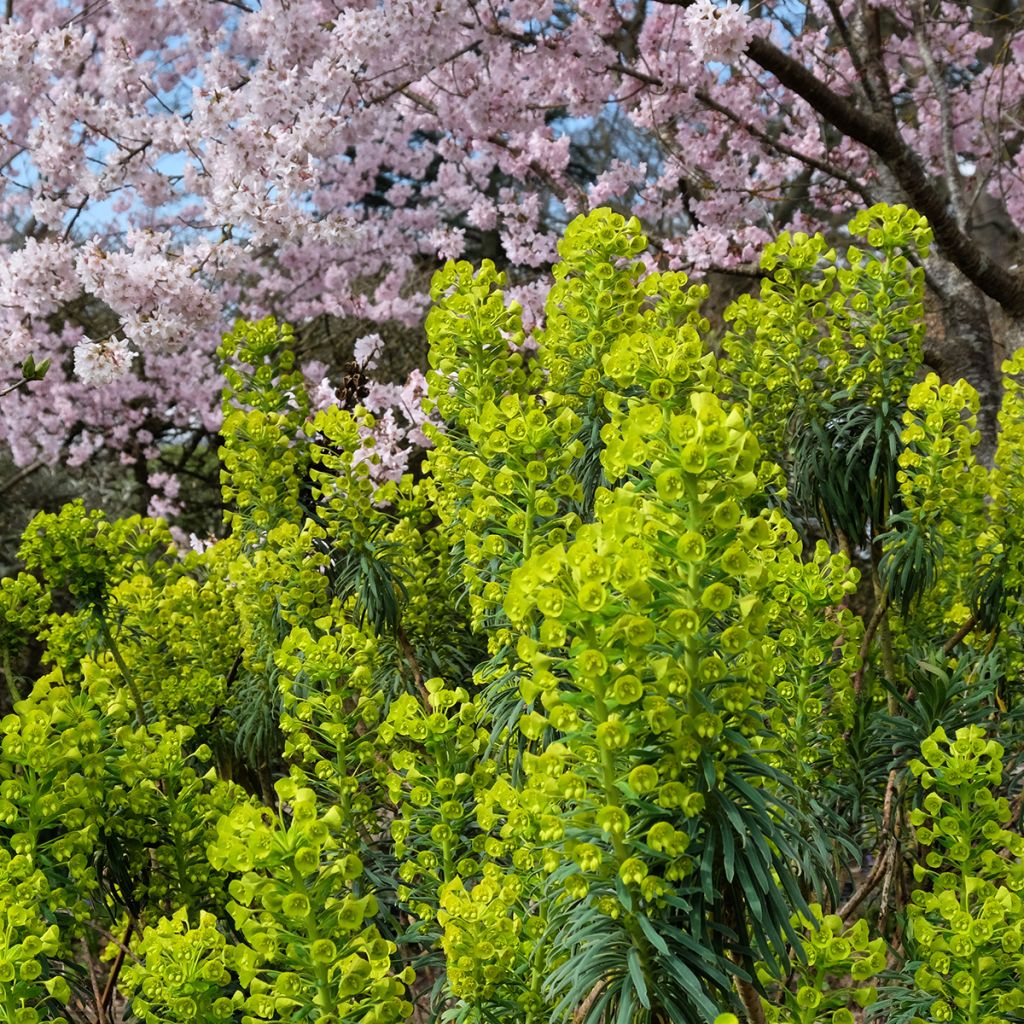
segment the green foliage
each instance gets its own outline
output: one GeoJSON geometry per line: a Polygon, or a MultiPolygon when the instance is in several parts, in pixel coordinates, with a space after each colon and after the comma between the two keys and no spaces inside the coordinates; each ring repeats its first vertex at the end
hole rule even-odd
{"type": "Polygon", "coordinates": [[[279,799],[290,808],[287,823],[282,812],[275,818],[265,810],[242,803],[219,821],[217,838],[208,851],[211,863],[238,876],[228,885],[232,900],[226,908],[243,940],[227,951],[241,987],[250,993],[241,1005],[248,1015],[243,1020],[291,1020],[315,1007],[316,1020],[331,1024],[352,1020],[375,1024],[404,1019],[410,1007],[401,1000],[405,979],[390,976],[392,944],[383,939],[375,926],[366,922],[376,914],[377,902],[373,893],[359,894],[357,882],[363,872],[359,858],[332,837],[332,827],[344,826],[337,805],[320,815],[315,793],[284,778],[275,785],[279,799]]]}
{"type": "Polygon", "coordinates": [[[1010,361],[995,467],[975,461],[977,396],[964,384],[920,376],[925,222],[907,209],[875,207],[849,225],[858,245],[838,254],[820,237],[784,236],[765,252],[762,292],[734,304],[720,362],[708,346],[703,286],[645,268],[639,224],[603,210],[572,222],[560,246],[543,326],[528,337],[493,265],[450,264],[434,279],[427,403],[437,419],[422,474],[378,487],[371,477],[373,417],[361,408],[311,413],[287,326],[239,323],[224,340],[223,535],[200,553],[177,551],[165,523],[137,518],[114,521],[77,503],[34,519],[22,541],[23,572],[0,583],[0,653],[13,711],[3,720],[0,812],[0,1024],[57,1019],[87,999],[81,964],[105,974],[139,1021],[395,1024],[415,1016],[466,1024],[738,1024],[741,1014],[784,1024],[851,1024],[863,1006],[894,1021],[1002,1022],[1021,1014],[1019,835],[1006,826],[1021,746],[1011,685],[1024,666],[1020,620],[1024,359],[1010,361]],[[840,881],[849,876],[860,888],[842,907],[840,881]]]}
{"type": "Polygon", "coordinates": [[[63,1008],[70,998],[70,987],[59,970],[60,932],[58,926],[39,917],[39,900],[47,891],[47,881],[43,873],[33,866],[31,857],[22,852],[0,850],[0,994],[0,1019],[7,1024],[31,1024],[44,1020],[65,1023],[63,1008]]]}

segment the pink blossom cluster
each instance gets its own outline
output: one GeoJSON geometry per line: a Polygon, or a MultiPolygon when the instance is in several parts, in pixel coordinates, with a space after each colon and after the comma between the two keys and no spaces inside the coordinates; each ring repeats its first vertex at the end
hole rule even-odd
{"type": "MultiPolygon", "coordinates": [[[[377,482],[398,481],[409,469],[410,459],[419,451],[431,445],[422,428],[429,418],[423,411],[422,404],[427,392],[425,377],[421,371],[415,369],[403,384],[391,384],[372,380],[357,400],[374,418],[374,426],[362,428],[363,445],[355,454],[355,461],[368,463],[371,479],[377,482]]],[[[378,335],[372,333],[356,343],[355,360],[365,370],[375,369],[382,341],[378,335]]],[[[337,403],[339,396],[328,378],[324,376],[311,390],[311,404],[314,409],[321,409],[337,403]]]]}
{"type": "MultiPolygon", "coordinates": [[[[965,231],[995,220],[1008,238],[1024,226],[1024,149],[1018,144],[1024,102],[1024,36],[1005,20],[972,18],[972,5],[942,1],[768,0],[758,6],[721,0],[31,0],[0,22],[0,378],[28,354],[53,358],[52,375],[29,392],[7,396],[0,434],[19,459],[83,460],[106,447],[138,461],[166,437],[218,424],[214,352],[221,333],[237,318],[273,314],[294,323],[325,315],[420,324],[431,268],[446,258],[495,258],[512,269],[511,290],[531,324],[542,314],[538,281],[556,256],[556,242],[567,218],[605,203],[639,215],[667,268],[734,269],[752,261],[765,241],[789,225],[811,230],[857,204],[904,198],[875,153],[757,61],[767,45],[812,76],[817,88],[882,123],[894,124],[928,181],[939,181],[965,231]],[[595,127],[614,125],[603,144],[586,143],[595,127]],[[847,42],[868,48],[855,60],[847,42]]],[[[384,389],[370,392],[379,404],[378,453],[398,437],[416,438],[417,414],[402,395],[384,389]]],[[[407,442],[380,464],[395,473],[407,442]]],[[[312,382],[327,401],[326,370],[312,382]]]]}
{"type": "Polygon", "coordinates": [[[732,63],[740,59],[750,40],[753,30],[751,19],[737,4],[730,2],[717,4],[712,0],[698,0],[686,9],[685,22],[690,34],[690,45],[698,62],[713,61],[732,63]]]}

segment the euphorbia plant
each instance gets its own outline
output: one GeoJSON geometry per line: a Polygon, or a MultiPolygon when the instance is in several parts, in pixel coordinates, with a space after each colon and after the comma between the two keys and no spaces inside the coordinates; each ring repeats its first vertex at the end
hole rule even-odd
{"type": "MultiPolygon", "coordinates": [[[[739,1019],[840,1023],[870,998],[890,927],[873,933],[873,879],[901,892],[899,824],[917,784],[902,768],[940,719],[993,719],[1003,700],[983,689],[996,658],[1020,659],[1012,591],[1019,576],[1013,443],[1023,414],[1011,376],[995,473],[972,462],[971,392],[916,377],[920,277],[906,253],[927,241],[927,227],[909,211],[874,209],[854,223],[869,241],[854,270],[819,239],[791,236],[768,253],[765,295],[738,305],[723,364],[709,349],[701,286],[646,269],[638,224],[605,210],[573,223],[561,245],[543,328],[527,334],[495,268],[452,264],[435,280],[429,406],[440,422],[421,476],[375,486],[366,439],[375,422],[366,409],[312,411],[295,369],[292,332],[269,321],[236,326],[221,350],[229,365],[223,440],[225,535],[201,552],[177,553],[160,522],[110,519],[76,505],[38,518],[25,535],[25,572],[0,590],[0,644],[10,653],[35,636],[46,666],[33,681],[9,676],[14,712],[5,720],[0,827],[14,854],[2,905],[29,960],[5,1024],[86,1000],[74,957],[105,942],[112,958],[103,1013],[118,985],[143,1021],[272,1020],[396,1024],[420,1008],[458,1022],[689,1024],[739,1019]],[[857,869],[852,841],[884,843],[885,855],[853,906],[872,911],[859,923],[837,901],[837,867],[857,869]],[[878,549],[867,562],[880,599],[864,620],[852,610],[858,539],[878,549]],[[794,408],[813,435],[852,440],[836,461],[790,443],[794,408]],[[917,537],[926,537],[941,569],[897,590],[917,537]],[[1011,596],[972,603],[969,567],[977,556],[1011,596]],[[922,680],[926,640],[951,684],[935,701],[922,680]],[[890,747],[860,766],[846,750],[862,734],[890,747]],[[34,932],[21,910],[34,893],[53,920],[34,932]],[[835,531],[834,544],[810,537],[816,510],[835,531]],[[796,337],[773,371],[770,348],[791,327],[796,337]],[[777,384],[774,407],[750,398],[767,379],[777,384]],[[949,457],[970,487],[951,497],[949,457]],[[882,783],[858,804],[869,768],[882,783]]],[[[905,1007],[934,981],[893,959],[905,1007]]],[[[959,853],[1002,871],[978,843],[1017,841],[984,828],[959,853]]],[[[957,797],[963,816],[1001,805],[978,788],[957,797]]],[[[992,953],[1005,1009],[1013,969],[992,953]]],[[[931,921],[911,907],[910,944],[931,921]]]]}

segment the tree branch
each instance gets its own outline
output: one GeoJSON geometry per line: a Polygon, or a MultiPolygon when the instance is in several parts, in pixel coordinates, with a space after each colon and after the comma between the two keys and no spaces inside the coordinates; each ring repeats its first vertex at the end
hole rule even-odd
{"type": "Polygon", "coordinates": [[[752,136],[781,154],[800,161],[806,165],[842,182],[866,201],[870,203],[869,194],[861,182],[851,175],[844,172],[821,160],[803,153],[772,137],[769,133],[746,122],[734,111],[712,98],[705,89],[697,89],[694,94],[704,105],[724,116],[752,136]]]}
{"type": "Polygon", "coordinates": [[[748,55],[761,67],[803,98],[820,114],[851,138],[875,152],[891,172],[915,209],[927,217],[940,251],[974,284],[1016,317],[1024,317],[1024,282],[1020,274],[1011,272],[991,260],[962,229],[948,205],[948,196],[937,187],[918,156],[898,133],[881,117],[861,111],[846,99],[836,94],[799,63],[765,40],[755,37],[748,49],[748,55]]]}
{"type": "Polygon", "coordinates": [[[859,25],[859,34],[863,39],[864,51],[861,55],[864,61],[866,72],[873,86],[873,109],[895,128],[896,114],[892,99],[892,87],[885,64],[882,41],[880,13],[877,9],[862,3],[858,6],[857,13],[859,25]]]}
{"type": "MultiPolygon", "coordinates": [[[[998,303],[1014,318],[1024,318],[1024,276],[1007,270],[984,253],[959,225],[951,209],[945,189],[938,187],[917,154],[898,132],[894,124],[878,113],[864,111],[848,98],[837,93],[805,66],[764,38],[756,36],[750,41],[746,54],[761,69],[771,74],[784,86],[806,101],[819,115],[849,138],[874,152],[888,169],[904,192],[908,203],[927,218],[942,255],[951,262],[978,288],[998,303]]],[[[691,6],[693,0],[660,0],[664,4],[685,8],[691,6]]]]}
{"type": "Polygon", "coordinates": [[[941,144],[946,181],[951,206],[958,225],[963,229],[967,223],[961,195],[961,178],[955,150],[950,96],[944,80],[933,55],[925,27],[926,17],[923,0],[917,0],[913,7],[913,21],[915,42],[928,78],[935,93],[939,108],[941,144]]]}
{"type": "Polygon", "coordinates": [[[0,495],[4,494],[16,486],[29,476],[42,468],[45,464],[41,459],[21,469],[1,484],[0,485],[0,495]]]}
{"type": "Polygon", "coordinates": [[[856,46],[848,23],[842,13],[839,3],[835,0],[826,0],[826,4],[842,40],[848,51],[859,81],[866,97],[871,104],[877,107],[878,103],[875,90],[859,50],[856,46]]]}

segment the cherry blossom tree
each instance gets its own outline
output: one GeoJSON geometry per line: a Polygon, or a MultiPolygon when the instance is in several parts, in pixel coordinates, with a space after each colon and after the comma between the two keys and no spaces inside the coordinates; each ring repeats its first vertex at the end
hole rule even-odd
{"type": "MultiPolygon", "coordinates": [[[[1024,280],[1015,263],[1024,210],[1024,36],[1017,2],[926,0],[767,0],[739,4],[701,0],[7,0],[0,28],[0,208],[7,237],[0,270],[0,387],[19,381],[26,356],[53,361],[47,378],[3,398],[0,435],[22,465],[41,458],[79,463],[106,449],[142,471],[169,444],[186,452],[217,429],[215,343],[234,317],[273,314],[301,325],[325,318],[378,325],[421,323],[431,269],[442,259],[491,257],[506,268],[528,318],[538,315],[532,277],[555,260],[559,229],[575,213],[607,203],[640,215],[665,266],[757,276],[757,253],[780,229],[828,229],[853,206],[901,200],[929,216],[936,249],[925,270],[940,319],[930,358],[948,376],[967,376],[993,409],[996,396],[994,324],[1013,342],[1024,324],[1024,280]],[[610,145],[587,146],[601,128],[610,145]]],[[[369,394],[387,435],[415,429],[416,379],[369,394]]],[[[310,363],[307,374],[317,402],[334,398],[339,366],[310,363]]],[[[372,338],[358,347],[364,362],[372,355],[372,338]]]]}

